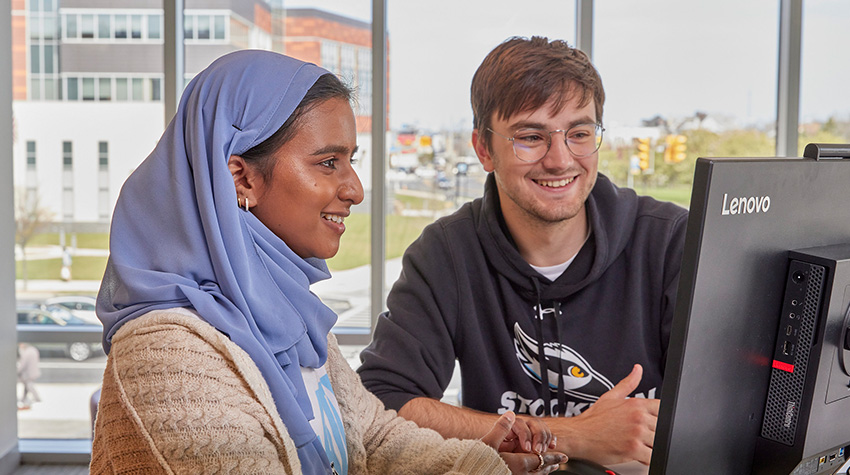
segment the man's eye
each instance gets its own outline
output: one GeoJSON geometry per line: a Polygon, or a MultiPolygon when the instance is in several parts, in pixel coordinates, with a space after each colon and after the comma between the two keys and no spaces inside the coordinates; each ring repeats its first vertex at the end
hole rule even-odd
{"type": "Polygon", "coordinates": [[[543,134],[538,132],[519,132],[514,137],[515,141],[519,142],[526,145],[532,145],[541,143],[545,142],[545,138],[543,134]]]}
{"type": "Polygon", "coordinates": [[[324,166],[331,169],[335,169],[336,167],[336,163],[337,159],[333,158],[334,159],[330,159],[320,162],[320,165],[324,166]]]}

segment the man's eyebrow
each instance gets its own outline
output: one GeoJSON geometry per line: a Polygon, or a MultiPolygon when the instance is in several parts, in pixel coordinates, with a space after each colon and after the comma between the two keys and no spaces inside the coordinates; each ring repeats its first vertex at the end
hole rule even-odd
{"type": "MultiPolygon", "coordinates": [[[[549,130],[546,125],[540,122],[523,120],[512,124],[509,128],[510,130],[515,131],[526,128],[534,128],[538,129],[549,130]]],[[[569,122],[565,130],[567,130],[577,125],[586,124],[595,124],[596,122],[589,116],[585,116],[572,120],[574,121],[569,122]]]]}

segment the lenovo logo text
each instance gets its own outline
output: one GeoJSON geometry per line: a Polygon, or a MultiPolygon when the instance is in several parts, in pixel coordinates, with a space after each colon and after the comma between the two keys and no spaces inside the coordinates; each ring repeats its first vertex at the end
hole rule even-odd
{"type": "Polygon", "coordinates": [[[769,196],[749,197],[734,197],[729,199],[727,194],[724,193],[722,211],[722,215],[752,214],[753,213],[765,213],[770,209],[771,201],[769,196]]]}

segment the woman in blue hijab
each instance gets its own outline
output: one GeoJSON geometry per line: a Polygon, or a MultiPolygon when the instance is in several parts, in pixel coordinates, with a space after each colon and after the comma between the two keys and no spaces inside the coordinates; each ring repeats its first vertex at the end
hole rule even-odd
{"type": "MultiPolygon", "coordinates": [[[[514,416],[508,413],[481,441],[446,440],[387,411],[362,385],[341,354],[330,331],[337,317],[308,287],[330,276],[324,261],[336,254],[351,206],[362,201],[364,192],[351,164],[357,149],[350,90],[333,75],[319,67],[268,51],[239,51],[221,57],[192,80],[184,92],[176,115],[151,154],[125,182],[114,211],[110,240],[110,256],[98,297],[97,312],[104,325],[104,347],[109,354],[97,418],[91,464],[91,473],[142,472],[161,473],[252,472],[275,473],[508,473],[509,469],[493,448],[505,449],[514,416]]],[[[551,471],[564,457],[559,454],[508,454],[505,459],[514,472],[551,471]]]]}

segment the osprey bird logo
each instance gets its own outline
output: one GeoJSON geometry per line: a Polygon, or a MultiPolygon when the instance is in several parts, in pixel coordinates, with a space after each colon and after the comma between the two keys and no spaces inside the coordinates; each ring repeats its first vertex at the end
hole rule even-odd
{"type": "MultiPolygon", "coordinates": [[[[558,379],[560,375],[563,379],[563,385],[565,393],[575,398],[591,402],[596,401],[600,395],[614,386],[604,375],[595,371],[585,359],[574,350],[565,345],[555,342],[548,342],[543,345],[544,353],[547,363],[547,384],[550,390],[554,392],[558,391],[558,379]],[[564,369],[564,374],[559,375],[557,370],[559,361],[564,369]]],[[[519,324],[515,322],[514,329],[515,336],[514,343],[517,357],[524,372],[538,383],[542,381],[539,361],[538,342],[523,332],[519,324]]]]}

